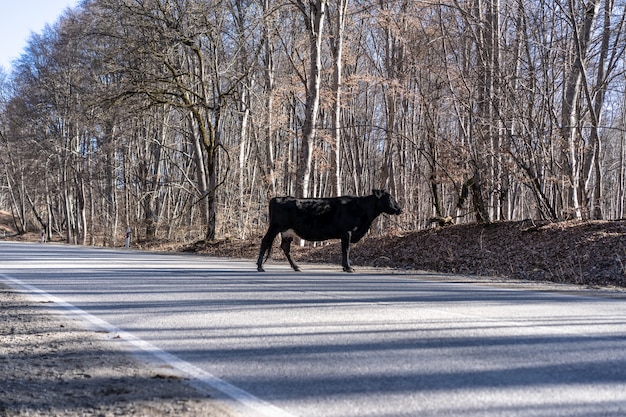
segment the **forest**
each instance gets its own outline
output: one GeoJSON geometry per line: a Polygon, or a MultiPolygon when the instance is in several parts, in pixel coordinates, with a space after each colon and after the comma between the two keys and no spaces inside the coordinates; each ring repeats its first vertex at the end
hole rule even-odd
{"type": "Polygon", "coordinates": [[[388,189],[404,208],[402,216],[380,218],[371,233],[404,233],[449,223],[487,223],[511,220],[622,219],[626,208],[626,77],[625,0],[85,0],[40,33],[34,34],[13,66],[0,72],[0,208],[12,214],[18,232],[37,231],[69,243],[112,246],[122,244],[128,227],[136,239],[180,241],[256,238],[266,226],[268,200],[274,196],[321,197],[370,194],[372,189],[388,189]]]}

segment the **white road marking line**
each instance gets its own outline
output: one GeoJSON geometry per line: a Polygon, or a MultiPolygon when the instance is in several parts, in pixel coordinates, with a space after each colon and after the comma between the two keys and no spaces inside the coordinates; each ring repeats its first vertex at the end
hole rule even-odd
{"type": "Polygon", "coordinates": [[[121,329],[68,303],[57,297],[29,284],[5,274],[0,273],[0,278],[10,282],[31,294],[35,294],[41,297],[46,301],[52,302],[66,310],[72,315],[110,333],[116,334],[121,340],[134,346],[144,353],[154,357],[180,371],[190,378],[190,384],[197,389],[218,391],[229,398],[262,416],[269,417],[295,417],[295,416],[199,368],[121,329]]]}

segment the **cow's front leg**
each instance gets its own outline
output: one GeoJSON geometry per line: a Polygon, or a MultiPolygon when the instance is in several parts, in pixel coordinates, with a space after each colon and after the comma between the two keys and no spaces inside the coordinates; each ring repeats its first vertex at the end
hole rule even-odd
{"type": "Polygon", "coordinates": [[[341,240],[342,256],[342,261],[343,271],[351,273],[355,270],[351,267],[349,258],[350,250],[351,232],[347,232],[346,234],[342,236],[341,240]]]}
{"type": "Polygon", "coordinates": [[[281,248],[294,271],[299,272],[301,271],[298,265],[295,264],[290,255],[290,250],[291,244],[293,240],[293,237],[289,236],[282,236],[281,244],[281,248]]]}
{"type": "Polygon", "coordinates": [[[263,264],[268,259],[270,255],[273,242],[278,233],[278,232],[270,227],[266,234],[262,240],[261,245],[259,256],[257,262],[257,270],[264,273],[263,264]],[[266,253],[265,259],[263,259],[266,253]]]}

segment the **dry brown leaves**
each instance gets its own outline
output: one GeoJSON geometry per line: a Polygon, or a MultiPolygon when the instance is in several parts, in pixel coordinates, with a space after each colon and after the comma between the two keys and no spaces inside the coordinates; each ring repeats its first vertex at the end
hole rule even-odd
{"type": "MultiPolygon", "coordinates": [[[[499,276],[517,279],[602,286],[626,287],[626,221],[598,221],[584,222],[572,221],[555,223],[524,221],[512,222],[498,222],[486,225],[478,224],[456,225],[418,231],[401,236],[369,236],[353,246],[351,256],[353,265],[399,268],[485,276],[499,276]]],[[[259,236],[247,241],[232,239],[206,243],[202,241],[185,250],[223,257],[227,256],[255,259],[258,254],[260,240],[259,236]]],[[[327,245],[308,245],[302,248],[294,244],[292,250],[295,261],[303,262],[340,264],[340,242],[334,241],[327,245]]],[[[272,253],[276,262],[285,262],[285,257],[277,246],[280,239],[276,239],[272,253]]]]}

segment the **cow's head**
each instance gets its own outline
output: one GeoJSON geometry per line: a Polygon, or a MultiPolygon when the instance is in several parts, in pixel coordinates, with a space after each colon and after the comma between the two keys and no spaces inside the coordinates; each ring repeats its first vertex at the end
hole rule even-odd
{"type": "Polygon", "coordinates": [[[402,209],[395,199],[387,192],[383,190],[372,190],[373,194],[378,200],[377,206],[380,210],[382,212],[389,214],[399,215],[402,211],[402,209]]]}

